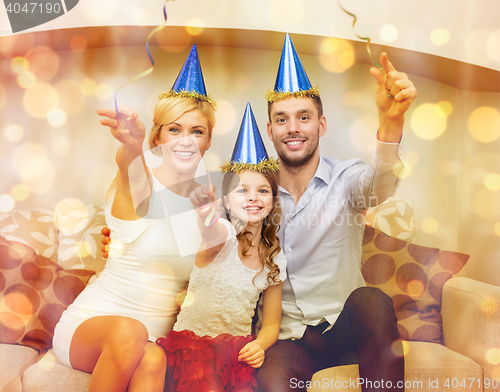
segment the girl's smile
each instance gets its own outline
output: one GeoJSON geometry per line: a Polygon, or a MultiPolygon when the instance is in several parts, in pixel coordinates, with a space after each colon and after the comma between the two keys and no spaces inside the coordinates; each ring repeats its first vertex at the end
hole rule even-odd
{"type": "Polygon", "coordinates": [[[245,171],[238,174],[240,181],[238,185],[227,197],[227,204],[231,211],[231,214],[247,225],[261,225],[265,218],[273,208],[273,196],[271,186],[266,178],[258,172],[252,171],[245,171]]]}

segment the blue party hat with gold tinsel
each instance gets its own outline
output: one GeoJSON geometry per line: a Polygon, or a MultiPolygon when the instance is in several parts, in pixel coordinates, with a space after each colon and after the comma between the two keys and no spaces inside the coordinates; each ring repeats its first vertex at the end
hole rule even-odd
{"type": "Polygon", "coordinates": [[[211,95],[207,94],[197,51],[196,44],[194,44],[173,86],[169,92],[162,91],[159,96],[159,99],[171,97],[183,97],[192,98],[208,102],[215,107],[216,103],[211,95]]]}
{"type": "Polygon", "coordinates": [[[287,32],[285,39],[274,89],[270,89],[266,95],[266,100],[271,103],[278,100],[294,97],[311,97],[320,95],[319,87],[312,87],[308,77],[302,65],[294,46],[288,33],[287,32]]]}
{"type": "Polygon", "coordinates": [[[229,172],[238,173],[247,170],[253,170],[261,173],[268,172],[277,172],[279,169],[279,164],[277,159],[269,157],[266,150],[252,110],[248,102],[245,111],[233,152],[232,156],[230,161],[226,161],[221,167],[221,172],[229,172]]]}

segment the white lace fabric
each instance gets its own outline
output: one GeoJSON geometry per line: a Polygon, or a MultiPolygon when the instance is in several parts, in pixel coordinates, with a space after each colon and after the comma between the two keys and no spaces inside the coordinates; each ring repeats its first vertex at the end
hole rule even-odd
{"type": "MultiPolygon", "coordinates": [[[[195,266],[191,274],[188,292],[173,329],[177,331],[190,330],[199,336],[215,336],[226,333],[236,336],[245,336],[251,334],[251,323],[260,292],[266,289],[270,284],[267,280],[268,267],[266,267],[260,272],[249,268],[244,265],[238,255],[238,242],[234,228],[226,219],[219,219],[228,229],[228,237],[221,251],[208,266],[201,268],[195,266]]],[[[274,263],[278,265],[280,272],[277,283],[282,282],[286,277],[286,259],[282,251],[273,259],[274,263]]]]}

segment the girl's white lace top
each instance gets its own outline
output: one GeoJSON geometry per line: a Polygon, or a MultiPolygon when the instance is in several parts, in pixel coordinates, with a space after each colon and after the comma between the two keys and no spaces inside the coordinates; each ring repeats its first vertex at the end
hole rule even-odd
{"type": "MultiPolygon", "coordinates": [[[[224,219],[219,220],[228,228],[228,237],[221,251],[208,266],[201,268],[195,266],[190,276],[188,291],[173,329],[177,331],[190,330],[199,336],[207,335],[213,337],[224,333],[228,333],[236,336],[245,336],[251,334],[251,323],[260,292],[266,289],[270,284],[267,279],[268,268],[266,266],[261,272],[249,268],[244,265],[238,255],[238,243],[235,230],[231,223],[224,219]]],[[[280,270],[276,285],[286,279],[286,259],[282,250],[273,260],[280,270]]]]}

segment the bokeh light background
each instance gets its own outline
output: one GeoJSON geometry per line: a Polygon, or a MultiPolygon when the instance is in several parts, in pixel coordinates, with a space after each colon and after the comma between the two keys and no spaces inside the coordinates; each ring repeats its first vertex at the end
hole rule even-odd
{"type": "MultiPolygon", "coordinates": [[[[396,197],[414,202],[418,244],[469,253],[472,258],[460,274],[500,286],[500,59],[500,30],[491,21],[493,10],[469,4],[457,15],[427,0],[414,5],[391,0],[375,1],[357,0],[350,3],[359,20],[355,30],[362,36],[371,35],[374,56],[386,49],[397,69],[408,73],[420,92],[406,117],[405,138],[406,147],[404,180],[396,197]]],[[[66,16],[32,31],[15,35],[9,34],[5,14],[0,16],[0,96],[0,214],[19,209],[54,206],[65,198],[77,199],[86,204],[102,205],[103,192],[116,171],[115,155],[118,145],[106,128],[100,126],[96,110],[100,107],[112,108],[114,93],[119,86],[150,66],[145,50],[145,40],[152,27],[162,23],[162,0],[147,3],[88,0],[80,4],[66,16]]],[[[378,115],[373,100],[373,82],[364,43],[357,40],[352,29],[352,18],[339,11],[336,2],[318,1],[313,11],[306,0],[279,1],[178,0],[166,4],[170,23],[150,43],[156,65],[153,74],[119,90],[118,101],[134,108],[149,128],[158,93],[171,87],[192,44],[197,43],[207,88],[218,100],[217,124],[211,149],[205,157],[209,167],[215,170],[232,149],[246,103],[251,102],[261,132],[265,133],[267,114],[264,94],[274,83],[285,31],[289,31],[313,85],[320,84],[329,130],[321,142],[321,154],[344,159],[355,157],[370,161],[378,115]]],[[[273,144],[264,136],[267,149],[274,153],[273,144]]]]}

